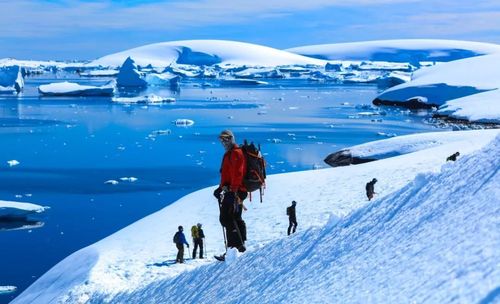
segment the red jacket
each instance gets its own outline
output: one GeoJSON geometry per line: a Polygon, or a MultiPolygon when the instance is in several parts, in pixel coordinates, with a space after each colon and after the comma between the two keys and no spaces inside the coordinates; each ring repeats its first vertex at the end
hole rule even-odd
{"type": "Polygon", "coordinates": [[[224,154],[221,169],[221,178],[220,187],[229,186],[230,190],[234,192],[239,191],[247,192],[243,184],[243,180],[246,170],[246,164],[244,156],[242,151],[236,144],[232,149],[224,154]]]}

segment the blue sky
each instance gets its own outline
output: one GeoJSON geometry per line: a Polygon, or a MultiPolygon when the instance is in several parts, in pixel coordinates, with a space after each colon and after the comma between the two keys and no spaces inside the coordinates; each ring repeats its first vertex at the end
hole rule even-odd
{"type": "Polygon", "coordinates": [[[33,0],[0,0],[0,58],[11,57],[22,59],[91,59],[136,46],[163,41],[197,39],[228,39],[260,44],[278,48],[285,48],[303,45],[385,39],[420,38],[455,39],[500,43],[500,0],[438,0],[432,1],[410,0],[209,0],[172,1],[136,0],[131,1],[33,0]]]}

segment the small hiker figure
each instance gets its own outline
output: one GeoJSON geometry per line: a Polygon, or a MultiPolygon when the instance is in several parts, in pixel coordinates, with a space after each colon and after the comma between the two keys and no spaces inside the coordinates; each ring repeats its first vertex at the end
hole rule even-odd
{"type": "MultiPolygon", "coordinates": [[[[213,193],[219,203],[220,214],[219,220],[225,231],[226,252],[228,248],[235,248],[240,252],[246,251],[245,243],[246,239],[246,225],[242,218],[243,202],[247,195],[247,190],[243,184],[243,180],[246,170],[246,164],[243,152],[240,147],[236,144],[234,134],[229,130],[223,130],[219,136],[220,141],[225,150],[220,171],[221,175],[221,179],[219,187],[213,193]]],[[[216,259],[223,261],[225,258],[225,253],[220,256],[216,256],[216,259]]]]}
{"type": "Polygon", "coordinates": [[[184,263],[184,243],[189,249],[189,245],[186,240],[185,236],[183,232],[183,227],[179,226],[177,231],[174,236],[173,241],[175,243],[178,250],[176,261],[176,263],[184,263]]]}
{"type": "Polygon", "coordinates": [[[374,186],[377,181],[377,179],[375,178],[373,178],[372,181],[368,182],[366,185],[366,194],[369,201],[372,199],[375,193],[374,188],[374,186]]]}
{"type": "Polygon", "coordinates": [[[286,213],[289,218],[289,224],[287,232],[289,236],[290,234],[291,233],[295,233],[297,227],[296,212],[296,201],[292,201],[292,205],[288,207],[287,206],[286,213]],[[293,227],[293,231],[292,229],[293,227]]]}
{"type": "Polygon", "coordinates": [[[457,152],[453,154],[448,157],[447,157],[446,161],[456,161],[457,157],[461,154],[458,152],[457,152]]]}
{"type": "Polygon", "coordinates": [[[196,258],[196,254],[198,247],[200,248],[199,257],[201,259],[203,259],[203,251],[204,253],[203,243],[205,236],[202,228],[202,224],[198,223],[197,225],[192,226],[191,231],[194,247],[193,245],[193,249],[192,256],[194,260],[196,258]]]}

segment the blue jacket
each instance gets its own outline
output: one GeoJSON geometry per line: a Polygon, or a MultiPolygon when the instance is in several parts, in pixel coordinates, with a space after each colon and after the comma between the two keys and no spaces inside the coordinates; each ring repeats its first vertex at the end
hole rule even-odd
{"type": "Polygon", "coordinates": [[[179,234],[178,239],[178,243],[176,244],[184,244],[188,246],[189,246],[189,245],[187,241],[183,232],[178,231],[177,233],[179,234]]]}

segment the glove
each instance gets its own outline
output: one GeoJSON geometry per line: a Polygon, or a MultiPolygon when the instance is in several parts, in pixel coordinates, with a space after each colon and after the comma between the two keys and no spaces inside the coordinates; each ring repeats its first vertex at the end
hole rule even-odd
{"type": "Polygon", "coordinates": [[[222,191],[222,189],[223,188],[219,187],[213,192],[214,197],[218,200],[220,200],[222,191]]]}

